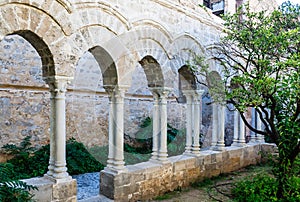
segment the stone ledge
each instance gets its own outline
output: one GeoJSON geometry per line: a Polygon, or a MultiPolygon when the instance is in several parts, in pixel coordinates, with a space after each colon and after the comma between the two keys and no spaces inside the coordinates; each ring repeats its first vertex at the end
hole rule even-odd
{"type": "Polygon", "coordinates": [[[33,178],[22,180],[28,184],[36,186],[39,189],[37,190],[30,191],[35,195],[34,198],[37,202],[67,202],[65,201],[72,202],[76,202],[77,200],[77,184],[75,179],[70,179],[66,181],[60,182],[55,182],[46,177],[40,177],[38,178],[33,178]]]}
{"type": "Polygon", "coordinates": [[[169,163],[165,164],[160,164],[149,162],[145,162],[134,165],[126,166],[127,171],[122,173],[116,174],[110,173],[105,171],[101,171],[101,181],[100,188],[102,194],[116,201],[127,201],[148,200],[153,198],[166,192],[171,191],[179,187],[187,186],[197,180],[201,180],[209,177],[216,176],[222,173],[226,173],[234,171],[246,166],[259,163],[262,160],[261,151],[272,152],[274,149],[274,145],[270,144],[258,144],[250,144],[244,147],[228,147],[223,151],[212,151],[210,150],[200,151],[201,155],[199,156],[191,156],[181,155],[168,158],[169,163]]]}

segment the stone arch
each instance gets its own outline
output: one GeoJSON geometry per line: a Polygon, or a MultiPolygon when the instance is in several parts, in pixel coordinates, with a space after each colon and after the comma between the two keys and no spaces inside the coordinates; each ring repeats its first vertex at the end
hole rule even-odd
{"type": "Polygon", "coordinates": [[[99,46],[97,46],[90,49],[89,50],[93,55],[95,59],[99,65],[102,73],[103,78],[103,82],[104,86],[108,85],[109,86],[114,86],[118,84],[118,78],[116,66],[114,61],[110,54],[103,48],[99,46]]]}
{"type": "Polygon", "coordinates": [[[120,35],[124,33],[129,30],[131,26],[126,17],[120,12],[117,9],[107,5],[107,4],[100,2],[86,2],[84,3],[75,3],[76,8],[77,12],[73,13],[71,18],[74,19],[74,26],[76,26],[76,31],[78,31],[84,28],[85,27],[96,26],[100,26],[108,30],[116,35],[120,35]]]}
{"type": "Polygon", "coordinates": [[[102,26],[98,25],[90,25],[92,26],[83,27],[75,33],[69,37],[69,43],[71,44],[72,48],[73,55],[75,55],[77,61],[79,60],[79,56],[83,55],[88,49],[92,53],[98,57],[97,61],[99,65],[104,65],[106,69],[110,66],[114,68],[114,74],[110,71],[109,75],[114,75],[115,82],[111,81],[108,82],[109,78],[107,76],[105,83],[112,84],[126,85],[130,85],[131,80],[130,73],[134,63],[133,58],[127,47],[126,47],[121,38],[116,35],[111,31],[102,26]],[[99,54],[96,52],[99,51],[99,54]]]}
{"type": "Polygon", "coordinates": [[[182,90],[193,90],[197,89],[197,82],[196,77],[192,72],[187,65],[183,65],[178,71],[179,75],[179,84],[180,82],[179,89],[182,90]]]}
{"type": "Polygon", "coordinates": [[[26,30],[20,30],[22,31],[18,31],[11,34],[9,35],[13,35],[15,34],[20,36],[27,40],[36,50],[41,58],[42,63],[42,67],[43,77],[49,76],[51,75],[55,75],[55,71],[54,64],[53,56],[49,48],[45,42],[38,36],[34,33],[30,31],[26,30]]]}
{"type": "Polygon", "coordinates": [[[168,54],[168,50],[170,46],[171,42],[171,36],[167,35],[167,33],[159,29],[159,23],[154,26],[151,24],[146,24],[145,25],[146,21],[140,21],[134,25],[137,25],[127,33],[121,37],[134,61],[142,61],[146,56],[150,56],[155,58],[156,62],[160,65],[162,74],[164,79],[164,87],[173,87],[173,78],[177,75],[172,72],[170,66],[170,55],[168,54]]]}
{"type": "Polygon", "coordinates": [[[176,69],[176,71],[183,66],[190,60],[192,60],[195,55],[201,55],[206,56],[206,52],[205,49],[197,39],[192,36],[187,34],[183,34],[176,38],[173,42],[171,47],[170,52],[173,55],[172,60],[172,67],[176,69]]]}
{"type": "Polygon", "coordinates": [[[159,87],[164,87],[164,80],[162,72],[160,65],[157,61],[156,59],[149,55],[147,55],[140,61],[139,62],[142,66],[145,72],[148,82],[148,87],[154,88],[159,87]]]}
{"type": "MultiPolygon", "coordinates": [[[[67,76],[71,76],[69,71],[72,67],[70,64],[71,56],[66,38],[66,34],[61,24],[51,15],[37,6],[17,3],[5,3],[0,6],[0,15],[1,19],[0,32],[0,39],[7,35],[17,34],[23,37],[31,43],[37,50],[43,61],[43,76],[46,77],[56,75],[67,76]]],[[[50,6],[55,4],[53,3],[47,6],[50,6]]],[[[42,7],[41,3],[40,7],[42,7]]]]}

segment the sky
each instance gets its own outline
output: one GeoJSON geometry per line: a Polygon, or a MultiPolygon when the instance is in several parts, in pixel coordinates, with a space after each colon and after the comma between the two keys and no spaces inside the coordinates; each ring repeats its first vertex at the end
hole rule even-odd
{"type": "MultiPolygon", "coordinates": [[[[293,3],[296,4],[296,3],[300,4],[300,0],[289,0],[293,3]]],[[[283,2],[287,0],[276,0],[279,5],[283,2]]]]}

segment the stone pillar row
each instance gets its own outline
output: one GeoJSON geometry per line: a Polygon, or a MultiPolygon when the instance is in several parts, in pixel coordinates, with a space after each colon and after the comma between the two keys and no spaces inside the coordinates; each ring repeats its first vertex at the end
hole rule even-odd
{"type": "Polygon", "coordinates": [[[167,145],[167,98],[170,91],[170,89],[169,88],[165,88],[161,87],[163,88],[151,88],[150,90],[152,91],[153,95],[154,102],[153,115],[153,140],[152,155],[150,160],[154,162],[162,162],[160,163],[168,162],[167,145]]]}
{"type": "Polygon", "coordinates": [[[186,117],[186,141],[185,154],[190,155],[199,155],[200,153],[199,134],[200,136],[200,125],[202,122],[202,112],[201,108],[202,102],[202,95],[204,92],[204,90],[184,90],[183,93],[186,97],[187,106],[186,117]]]}

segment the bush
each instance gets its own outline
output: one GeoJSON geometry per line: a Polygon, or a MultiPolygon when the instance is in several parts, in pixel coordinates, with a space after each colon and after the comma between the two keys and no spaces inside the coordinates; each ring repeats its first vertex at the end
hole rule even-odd
{"type": "MultiPolygon", "coordinates": [[[[9,163],[13,165],[13,179],[24,179],[34,177],[41,176],[47,172],[49,162],[50,144],[41,147],[40,149],[31,148],[30,137],[26,137],[20,144],[19,146],[13,145],[6,145],[2,148],[9,154],[13,154],[15,157],[7,161],[9,163]]],[[[66,159],[67,163],[68,171],[70,175],[75,175],[90,172],[94,172],[102,170],[105,167],[93,157],[86,149],[83,144],[78,142],[74,138],[70,138],[66,143],[66,159]]]]}
{"type": "MultiPolygon", "coordinates": [[[[236,183],[235,182],[235,187],[233,188],[232,193],[234,196],[234,201],[242,202],[247,201],[247,202],[268,201],[283,201],[278,199],[276,195],[278,187],[278,183],[274,177],[271,177],[267,175],[260,175],[253,177],[253,179],[248,179],[240,181],[236,183]]],[[[300,201],[300,178],[295,176],[288,180],[290,181],[289,182],[290,192],[288,197],[284,201],[294,202],[299,201],[300,201]]]]}
{"type": "Polygon", "coordinates": [[[0,201],[3,202],[10,202],[14,201],[21,202],[28,202],[33,201],[32,199],[34,195],[29,192],[31,190],[37,190],[36,186],[29,185],[22,181],[17,180],[13,180],[14,176],[14,167],[12,164],[8,163],[1,163],[0,166],[0,201]]]}

